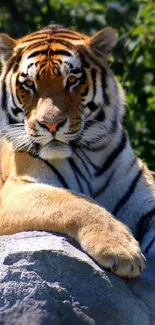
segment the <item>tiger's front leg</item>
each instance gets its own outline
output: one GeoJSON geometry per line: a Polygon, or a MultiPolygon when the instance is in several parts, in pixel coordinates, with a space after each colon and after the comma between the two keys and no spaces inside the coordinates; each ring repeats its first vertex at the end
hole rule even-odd
{"type": "Polygon", "coordinates": [[[8,178],[3,187],[0,194],[0,235],[12,234],[20,231],[35,230],[45,230],[64,233],[76,239],[84,250],[103,266],[120,276],[125,277],[134,277],[140,275],[145,266],[145,259],[140,250],[138,242],[132,236],[126,227],[121,223],[115,219],[104,209],[95,204],[85,197],[79,196],[69,191],[61,189],[53,188],[51,186],[33,182],[21,182],[21,180],[8,178]]]}

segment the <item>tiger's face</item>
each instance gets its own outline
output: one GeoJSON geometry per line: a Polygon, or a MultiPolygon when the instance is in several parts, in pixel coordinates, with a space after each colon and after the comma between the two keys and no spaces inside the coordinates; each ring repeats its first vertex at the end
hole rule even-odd
{"type": "Polygon", "coordinates": [[[83,94],[85,90],[88,86],[88,82],[81,64],[80,56],[72,50],[71,52],[64,50],[58,50],[55,44],[50,45],[47,41],[45,54],[41,52],[38,61],[38,56],[27,54],[23,57],[23,61],[18,70],[18,76],[16,80],[14,80],[14,84],[18,101],[18,105],[22,112],[18,114],[22,117],[24,111],[24,119],[25,129],[27,133],[36,144],[38,144],[39,154],[42,158],[49,159],[53,157],[63,158],[71,155],[71,143],[79,137],[83,129],[84,125],[83,94]],[[64,51],[64,55],[62,56],[62,51],[64,51]]]}
{"type": "Polygon", "coordinates": [[[91,37],[86,36],[60,26],[51,26],[16,41],[4,34],[0,34],[0,53],[3,60],[3,72],[1,78],[1,108],[6,115],[7,123],[11,126],[6,128],[9,138],[14,144],[15,150],[31,150],[44,159],[62,158],[70,156],[74,147],[79,143],[83,143],[91,137],[87,132],[92,121],[102,122],[109,117],[109,113],[104,107],[108,107],[119,98],[119,91],[117,83],[110,70],[107,66],[107,59],[110,51],[116,42],[115,31],[108,27],[91,37]]]}

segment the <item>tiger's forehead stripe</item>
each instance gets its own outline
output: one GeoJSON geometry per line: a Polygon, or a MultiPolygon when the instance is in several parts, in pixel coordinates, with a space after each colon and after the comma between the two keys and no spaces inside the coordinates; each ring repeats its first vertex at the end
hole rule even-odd
{"type": "Polygon", "coordinates": [[[49,50],[48,51],[48,47],[46,50],[43,50],[41,49],[31,53],[27,58],[29,59],[30,58],[35,57],[39,55],[51,56],[56,55],[61,55],[69,57],[73,56],[71,55],[73,54],[68,51],[62,49],[58,50],[55,50],[55,51],[51,49],[49,50]]]}
{"type": "MultiPolygon", "coordinates": [[[[47,29],[44,29],[41,31],[36,32],[21,39],[20,40],[20,45],[37,41],[42,40],[46,41],[47,40],[53,42],[51,41],[56,41],[57,38],[58,42],[60,41],[64,42],[64,40],[78,41],[86,39],[86,36],[74,31],[68,30],[63,28],[61,29],[56,30],[56,29],[48,27],[47,29]]],[[[68,42],[67,42],[68,44],[66,45],[72,45],[68,42]]]]}
{"type": "Polygon", "coordinates": [[[28,39],[24,39],[23,42],[24,43],[28,43],[29,42],[39,40],[37,41],[41,40],[45,40],[45,35],[42,36],[38,35],[38,37],[29,37],[28,39]]]}
{"type": "Polygon", "coordinates": [[[32,37],[39,35],[49,35],[49,34],[53,36],[54,35],[60,35],[58,34],[62,35],[62,34],[67,37],[72,36],[78,39],[83,39],[87,38],[87,36],[77,32],[78,31],[74,31],[63,27],[61,29],[60,27],[58,28],[57,29],[49,26],[48,27],[43,29],[40,31],[35,32],[30,35],[27,36],[25,36],[29,38],[32,37]]]}
{"type": "Polygon", "coordinates": [[[82,72],[81,71],[81,62],[79,56],[74,52],[68,51],[63,48],[53,50],[51,46],[47,45],[44,49],[40,46],[40,50],[37,46],[36,50],[29,54],[27,53],[24,54],[20,67],[21,74],[23,77],[27,76],[34,78],[36,77],[37,73],[37,71],[43,72],[43,69],[47,68],[46,67],[47,61],[51,61],[52,64],[50,70],[54,75],[61,73],[65,76],[67,76],[69,72],[70,73],[78,75],[76,76],[81,76],[82,72]],[[40,62],[38,66],[38,57],[40,62]],[[31,66],[33,69],[33,73],[30,72],[32,71],[31,66]]]}
{"type": "Polygon", "coordinates": [[[41,47],[42,51],[48,47],[53,44],[53,46],[58,47],[62,47],[62,49],[66,50],[67,47],[67,52],[69,52],[69,50],[76,52],[77,50],[76,46],[68,41],[66,41],[63,39],[50,38],[49,40],[48,38],[41,41],[34,41],[33,39],[26,43],[26,47],[25,45],[25,41],[21,43],[17,46],[17,50],[18,48],[23,53],[34,50],[41,47]]]}
{"type": "Polygon", "coordinates": [[[59,31],[52,33],[50,29],[32,34],[29,38],[28,36],[20,40],[20,43],[17,44],[17,50],[21,52],[20,60],[19,58],[16,67],[17,69],[19,65],[19,61],[21,61],[21,71],[27,74],[28,65],[37,63],[38,59],[46,60],[46,57],[49,58],[53,61],[53,66],[55,70],[56,67],[54,61],[57,60],[58,64],[61,64],[62,60],[59,59],[63,56],[63,60],[68,61],[68,66],[71,68],[78,68],[82,66],[79,64],[79,60],[75,60],[75,56],[77,56],[77,49],[75,45],[71,41],[67,39],[69,35],[76,35],[76,40],[80,38],[80,34],[74,33],[67,31],[66,40],[64,37],[65,29],[63,29],[63,33],[59,31]]]}

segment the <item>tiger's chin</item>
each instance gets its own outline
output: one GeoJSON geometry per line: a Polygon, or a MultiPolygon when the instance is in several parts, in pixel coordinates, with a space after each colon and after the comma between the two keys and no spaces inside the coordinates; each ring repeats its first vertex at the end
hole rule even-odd
{"type": "Polygon", "coordinates": [[[39,157],[45,160],[60,159],[62,159],[70,157],[72,155],[72,151],[71,147],[67,144],[62,143],[62,142],[57,141],[53,141],[40,148],[39,152],[38,153],[39,157]]]}

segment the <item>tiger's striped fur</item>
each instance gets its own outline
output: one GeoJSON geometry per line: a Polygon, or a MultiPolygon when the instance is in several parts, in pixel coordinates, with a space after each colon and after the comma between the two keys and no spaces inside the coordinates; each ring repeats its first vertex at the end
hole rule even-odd
{"type": "MultiPolygon", "coordinates": [[[[2,133],[9,142],[7,147],[5,143],[2,152],[5,156],[5,150],[9,151],[10,142],[14,151],[19,153],[12,153],[12,148],[9,155],[14,155],[23,159],[22,152],[27,152],[29,156],[42,166],[42,172],[33,172],[33,182],[49,185],[56,190],[62,189],[76,193],[82,198],[86,196],[92,199],[109,213],[128,226],[136,238],[141,240],[144,234],[143,246],[144,252],[150,247],[155,252],[153,248],[155,233],[154,227],[155,213],[155,187],[151,174],[141,160],[136,157],[130,145],[128,137],[121,124],[124,111],[124,93],[117,80],[107,63],[109,54],[116,42],[116,34],[113,29],[107,28],[91,37],[86,36],[58,25],[53,25],[16,41],[3,34],[0,35],[0,52],[4,62],[0,85],[0,91],[1,127],[2,133]],[[150,228],[152,236],[150,245],[148,232],[150,228]]],[[[110,268],[118,274],[124,276],[135,276],[139,272],[121,271],[116,268],[110,268]]],[[[9,172],[2,173],[2,192],[12,168],[9,164],[9,172]]],[[[26,226],[16,227],[14,231],[27,230],[26,226]]],[[[95,257],[105,268],[110,266],[105,263],[95,257]]],[[[36,223],[34,229],[45,229],[36,223]]],[[[83,244],[82,246],[93,256],[88,248],[83,244]]],[[[19,160],[15,158],[16,164],[20,164],[19,160]]],[[[142,270],[145,265],[141,262],[142,270]]],[[[55,230],[54,226],[48,230],[55,230]]],[[[29,173],[24,171],[23,176],[29,173]]]]}

